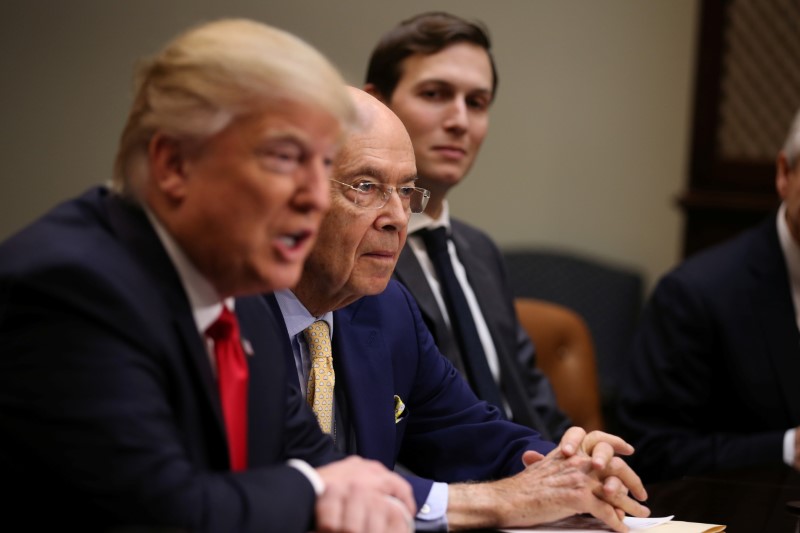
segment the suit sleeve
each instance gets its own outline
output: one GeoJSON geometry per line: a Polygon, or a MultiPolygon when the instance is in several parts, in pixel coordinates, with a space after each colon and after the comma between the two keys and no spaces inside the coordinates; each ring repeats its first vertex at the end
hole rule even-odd
{"type": "Polygon", "coordinates": [[[407,403],[409,414],[399,461],[420,476],[448,483],[461,481],[498,479],[519,472],[523,467],[521,457],[524,450],[533,449],[547,454],[555,445],[543,440],[534,430],[503,420],[497,408],[477,399],[459,373],[437,349],[414,301],[405,288],[401,287],[411,319],[408,331],[413,331],[418,362],[414,379],[414,389],[407,403]]]}
{"type": "Polygon", "coordinates": [[[724,369],[727,349],[721,341],[716,316],[698,288],[694,288],[677,275],[667,275],[657,287],[645,311],[634,339],[628,378],[621,394],[619,414],[624,434],[637,449],[632,462],[643,479],[650,481],[715,470],[742,467],[754,464],[780,461],[783,431],[750,432],[715,429],[712,425],[720,415],[714,412],[712,397],[723,395],[726,383],[718,384],[716,375],[724,369]]]}
{"type": "MultiPolygon", "coordinates": [[[[8,279],[0,280],[0,441],[0,468],[15,485],[15,493],[7,501],[9,512],[24,517],[33,530],[36,523],[81,524],[88,529],[125,525],[173,527],[195,531],[307,531],[311,524],[315,499],[311,485],[298,471],[281,463],[236,474],[226,471],[225,465],[210,466],[218,431],[195,412],[210,409],[185,358],[185,351],[170,344],[175,339],[158,333],[126,304],[125,288],[73,268],[65,272],[51,272],[44,278],[11,285],[8,279]],[[189,388],[196,407],[175,399],[189,388]]],[[[288,411],[298,409],[296,399],[287,404],[288,411]]]]}

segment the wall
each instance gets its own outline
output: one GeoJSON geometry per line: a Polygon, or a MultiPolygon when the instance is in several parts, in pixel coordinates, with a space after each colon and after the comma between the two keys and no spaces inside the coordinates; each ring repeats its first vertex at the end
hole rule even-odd
{"type": "Polygon", "coordinates": [[[679,258],[681,218],[673,200],[686,181],[697,6],[694,0],[502,0],[469,0],[382,2],[359,0],[273,2],[265,0],[142,0],[130,1],[88,0],[54,1],[4,0],[0,20],[0,118],[0,238],[5,238],[58,201],[108,179],[116,145],[130,99],[132,66],[137,58],[155,51],[169,38],[189,25],[223,16],[250,16],[296,33],[327,53],[352,83],[360,86],[369,52],[380,34],[403,18],[424,10],[441,9],[486,22],[492,33],[500,76],[499,94],[492,113],[492,126],[481,156],[467,181],[452,195],[453,213],[488,230],[502,245],[559,247],[640,269],[650,284],[679,258]]]}

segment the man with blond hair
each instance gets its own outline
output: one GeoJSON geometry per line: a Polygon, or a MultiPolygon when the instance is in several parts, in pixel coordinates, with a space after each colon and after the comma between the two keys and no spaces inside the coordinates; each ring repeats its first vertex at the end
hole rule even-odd
{"type": "Polygon", "coordinates": [[[176,38],[139,70],[136,94],[118,153],[113,191],[101,186],[61,205],[0,245],[0,468],[5,486],[3,524],[28,530],[161,528],[185,531],[255,532],[356,531],[407,531],[414,506],[407,483],[377,463],[341,456],[318,428],[310,410],[286,382],[283,350],[286,342],[262,299],[246,296],[294,285],[329,204],[328,168],[344,129],[353,122],[353,106],[337,71],[313,48],[285,32],[247,20],[223,20],[200,26],[176,38]]]}

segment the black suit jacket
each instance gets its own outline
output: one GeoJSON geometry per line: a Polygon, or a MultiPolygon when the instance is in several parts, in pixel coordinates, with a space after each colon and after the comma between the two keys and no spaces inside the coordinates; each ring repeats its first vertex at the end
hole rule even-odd
{"type": "MultiPolygon", "coordinates": [[[[466,270],[469,282],[481,308],[496,348],[500,366],[500,379],[502,392],[511,409],[514,421],[533,428],[540,432],[544,438],[558,441],[571,423],[557,407],[555,396],[548,380],[535,366],[535,351],[532,342],[518,321],[513,303],[513,298],[501,253],[489,236],[476,228],[455,219],[451,221],[454,242],[460,259],[466,270]]],[[[407,244],[402,251],[394,274],[413,294],[441,352],[455,363],[461,358],[457,340],[446,323],[420,265],[411,248],[407,244]]]]}
{"type": "Polygon", "coordinates": [[[307,479],[284,461],[295,456],[317,466],[338,457],[329,439],[323,436],[297,390],[286,385],[283,350],[289,349],[273,315],[260,297],[240,299],[236,304],[242,331],[253,347],[250,364],[249,470],[236,474],[230,473],[219,398],[204,340],[198,332],[179,277],[142,210],[98,188],[77,199],[60,206],[0,246],[0,470],[3,474],[3,524],[23,524],[30,530],[69,525],[85,530],[106,529],[131,525],[169,527],[195,531],[307,531],[311,525],[315,495],[307,479]]]}
{"type": "Polygon", "coordinates": [[[765,463],[782,463],[782,439],[786,430],[800,425],[800,341],[784,258],[779,245],[775,217],[771,217],[761,225],[724,244],[690,258],[660,281],[647,305],[633,344],[630,370],[622,388],[620,414],[623,434],[638,448],[632,463],[646,481],[765,463]]]}

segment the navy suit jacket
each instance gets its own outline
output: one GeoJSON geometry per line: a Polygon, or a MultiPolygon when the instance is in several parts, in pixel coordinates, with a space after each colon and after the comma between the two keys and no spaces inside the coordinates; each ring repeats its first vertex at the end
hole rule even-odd
{"type": "Polygon", "coordinates": [[[307,478],[284,462],[295,456],[317,466],[338,457],[295,388],[286,386],[284,350],[290,349],[274,315],[259,297],[239,299],[236,308],[243,334],[254,348],[250,364],[249,469],[237,474],[230,473],[219,398],[204,339],[199,335],[181,280],[142,210],[99,188],[62,205],[0,246],[0,470],[3,474],[3,524],[24,524],[26,530],[53,529],[71,525],[89,531],[136,525],[199,531],[307,531],[312,525],[315,496],[307,478]]]}
{"type": "MultiPolygon", "coordinates": [[[[535,351],[531,340],[518,321],[513,302],[514,297],[510,287],[502,254],[488,235],[474,227],[454,219],[451,223],[453,238],[459,257],[466,270],[469,282],[475,294],[490,332],[499,359],[501,392],[511,408],[513,421],[536,429],[547,439],[559,441],[572,422],[559,410],[551,384],[535,365],[535,351]]],[[[409,289],[418,303],[425,321],[442,353],[455,363],[461,359],[458,343],[452,331],[447,325],[421,267],[410,246],[406,245],[402,251],[395,270],[395,277],[409,289]]]]}
{"type": "Polygon", "coordinates": [[[773,216],[757,227],[728,242],[690,258],[660,281],[647,305],[634,342],[630,370],[621,394],[620,419],[623,434],[638,448],[632,462],[641,476],[649,481],[690,474],[762,464],[782,462],[782,442],[785,431],[800,424],[800,341],[787,272],[773,216]]]}
{"type": "MultiPolygon", "coordinates": [[[[427,497],[433,480],[443,482],[498,479],[522,471],[522,453],[529,448],[545,454],[555,447],[529,428],[503,420],[497,408],[477,399],[466,382],[448,360],[440,354],[413,298],[404,286],[393,280],[382,294],[364,297],[335,313],[332,344],[337,390],[345,392],[347,414],[355,440],[356,451],[361,456],[379,461],[390,469],[398,462],[422,478],[409,477],[419,507],[427,497]],[[395,416],[395,395],[406,405],[399,417],[395,416]]],[[[273,295],[268,297],[277,308],[273,295]]]]}

